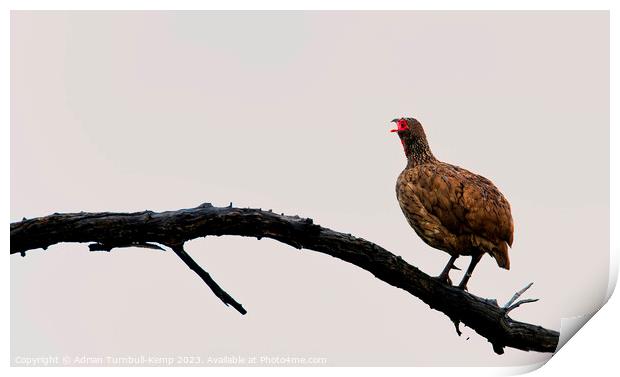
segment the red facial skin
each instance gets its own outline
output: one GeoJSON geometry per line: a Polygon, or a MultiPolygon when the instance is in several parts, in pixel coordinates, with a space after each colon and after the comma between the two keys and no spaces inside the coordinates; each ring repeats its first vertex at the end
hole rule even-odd
{"type": "Polygon", "coordinates": [[[397,128],[395,129],[390,130],[390,132],[393,132],[404,131],[408,129],[408,126],[406,120],[402,119],[401,119],[397,121],[397,128]]]}
{"type": "MultiPolygon", "coordinates": [[[[404,131],[408,130],[408,125],[406,120],[404,119],[399,119],[397,122],[397,128],[395,129],[390,130],[390,132],[395,132],[404,131]]],[[[404,141],[401,137],[400,139],[401,143],[403,146],[403,148],[406,148],[405,145],[404,141]]]]}

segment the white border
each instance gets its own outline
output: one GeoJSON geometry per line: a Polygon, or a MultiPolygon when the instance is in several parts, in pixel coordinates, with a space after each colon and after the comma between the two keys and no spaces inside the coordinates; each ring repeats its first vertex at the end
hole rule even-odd
{"type": "Polygon", "coordinates": [[[342,9],[363,10],[456,10],[600,10],[611,9],[613,1],[599,0],[582,1],[570,0],[563,1],[545,0],[498,1],[490,0],[471,0],[467,1],[449,0],[382,0],[299,0],[295,1],[277,0],[263,0],[259,1],[245,0],[113,0],[104,1],[100,0],[85,1],[75,0],[57,0],[53,2],[42,0],[8,0],[8,9],[51,9],[64,10],[69,9],[100,10],[105,9],[136,10],[159,9],[189,10],[208,9],[220,10],[229,9],[233,10],[244,9],[252,10],[256,9],[275,10],[287,9],[298,10],[308,9],[321,10],[338,10],[342,9]]]}
{"type": "MultiPolygon", "coordinates": [[[[10,9],[51,9],[55,10],[74,9],[266,9],[372,9],[471,10],[611,10],[611,114],[610,149],[611,153],[610,178],[610,193],[618,192],[618,153],[614,149],[618,144],[617,112],[615,107],[618,84],[618,78],[614,68],[618,63],[615,43],[619,42],[616,9],[613,1],[553,1],[549,0],[495,1],[429,1],[395,0],[373,1],[366,0],[350,1],[339,0],[261,1],[239,0],[235,1],[161,0],[137,0],[81,1],[75,0],[51,1],[5,1],[6,9],[2,16],[2,50],[6,53],[0,64],[2,69],[2,105],[3,122],[1,142],[2,159],[0,166],[6,181],[1,187],[4,200],[1,201],[2,211],[8,220],[10,201],[9,189],[10,127],[9,102],[10,92],[9,79],[10,9]]],[[[538,370],[536,374],[545,376],[593,373],[617,369],[615,362],[619,326],[616,318],[620,317],[620,300],[616,297],[611,299],[605,307],[544,367],[538,370]]],[[[381,373],[410,376],[412,372],[441,376],[447,376],[457,373],[461,376],[496,375],[507,375],[528,371],[509,368],[416,368],[414,372],[406,368],[323,368],[319,370],[295,368],[295,374],[305,375],[317,373],[367,375],[381,373]]],[[[0,314],[6,330],[1,347],[5,356],[4,375],[17,375],[45,373],[54,375],[84,373],[81,368],[9,368],[9,310],[4,310],[0,314]]],[[[612,294],[617,281],[619,248],[617,235],[619,207],[617,197],[612,194],[610,200],[611,261],[608,297],[612,294]]],[[[173,371],[194,374],[214,373],[225,375],[249,374],[256,375],[288,375],[293,371],[288,368],[271,369],[225,368],[205,370],[201,368],[185,368],[173,371]]],[[[166,375],[171,372],[163,368],[124,368],[123,372],[154,375],[166,375]]],[[[6,285],[2,291],[4,302],[9,303],[9,262],[5,255],[3,270],[6,285]]],[[[103,368],[88,368],[88,374],[108,375],[111,371],[103,368]]],[[[9,238],[7,232],[1,232],[2,244],[9,250],[9,238]]]]}

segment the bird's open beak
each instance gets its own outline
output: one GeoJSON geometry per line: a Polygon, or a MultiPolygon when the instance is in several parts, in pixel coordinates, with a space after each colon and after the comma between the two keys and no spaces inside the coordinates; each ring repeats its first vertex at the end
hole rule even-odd
{"type": "MultiPolygon", "coordinates": [[[[393,129],[391,130],[389,131],[391,132],[398,132],[398,129],[393,129]]],[[[400,119],[397,118],[395,119],[394,119],[390,122],[396,122],[400,119]]]]}

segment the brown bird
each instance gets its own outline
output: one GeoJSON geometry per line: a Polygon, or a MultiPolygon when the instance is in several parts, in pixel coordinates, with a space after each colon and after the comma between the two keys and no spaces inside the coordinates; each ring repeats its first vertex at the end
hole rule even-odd
{"type": "Polygon", "coordinates": [[[451,285],[448,272],[455,267],[454,262],[460,255],[472,256],[471,262],[458,288],[466,290],[469,278],[484,253],[491,254],[501,268],[509,269],[510,265],[508,247],[512,245],[514,228],[510,206],[507,200],[491,181],[460,167],[437,160],[431,151],[421,123],[413,118],[402,118],[391,121],[397,123],[397,128],[390,131],[397,132],[403,146],[407,161],[407,165],[397,179],[396,188],[397,199],[408,222],[418,235],[430,246],[444,251],[452,257],[437,279],[451,285]]]}

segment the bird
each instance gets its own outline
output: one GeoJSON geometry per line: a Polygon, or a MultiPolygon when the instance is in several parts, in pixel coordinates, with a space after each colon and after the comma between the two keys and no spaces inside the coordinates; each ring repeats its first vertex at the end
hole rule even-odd
{"type": "Polygon", "coordinates": [[[425,243],[450,255],[450,259],[440,274],[434,278],[446,284],[453,285],[448,275],[451,269],[461,270],[454,263],[459,256],[471,256],[471,261],[458,287],[467,291],[467,284],[476,266],[485,253],[491,255],[495,260],[498,266],[506,270],[510,269],[509,247],[513,247],[514,225],[509,202],[494,184],[488,179],[463,168],[438,160],[431,151],[426,135],[421,123],[416,118],[398,118],[391,121],[396,123],[396,128],[391,130],[399,136],[407,161],[406,167],[399,175],[396,182],[396,196],[401,209],[408,223],[425,243]]]}

